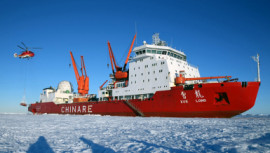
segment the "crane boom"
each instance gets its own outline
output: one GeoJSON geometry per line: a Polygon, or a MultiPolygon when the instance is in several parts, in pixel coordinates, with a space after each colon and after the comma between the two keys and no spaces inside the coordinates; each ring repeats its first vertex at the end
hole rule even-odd
{"type": "Polygon", "coordinates": [[[109,41],[108,40],[108,45],[109,51],[111,55],[111,59],[113,60],[116,71],[120,71],[123,69],[117,65],[116,62],[112,49],[109,41]]]}
{"type": "Polygon", "coordinates": [[[100,90],[101,90],[108,80],[107,80],[100,86],[100,90]]]}
{"type": "Polygon", "coordinates": [[[108,42],[108,46],[109,52],[112,68],[113,73],[116,80],[119,80],[128,79],[128,71],[126,71],[126,66],[129,60],[130,55],[134,44],[134,42],[136,38],[136,34],[137,35],[136,33],[134,37],[128,53],[124,66],[125,67],[121,67],[117,66],[116,61],[114,57],[113,50],[112,52],[111,46],[109,40],[108,42]],[[114,72],[114,68],[115,66],[116,72],[114,72]],[[114,66],[113,65],[114,63],[114,66]]]}
{"type": "Polygon", "coordinates": [[[82,75],[85,75],[83,73],[83,69],[85,73],[86,78],[87,76],[84,60],[82,55],[81,57],[81,67],[82,75]]]}
{"type": "Polygon", "coordinates": [[[87,94],[88,94],[89,88],[89,77],[87,75],[86,69],[83,56],[81,56],[81,63],[82,67],[81,65],[82,73],[83,78],[84,76],[83,87],[83,91],[82,95],[87,94]],[[84,69],[84,73],[83,75],[83,71],[84,69]]]}
{"type": "Polygon", "coordinates": [[[79,74],[76,64],[75,60],[71,51],[70,52],[71,57],[74,70],[77,82],[78,80],[79,82],[79,74]]]}
{"type": "Polygon", "coordinates": [[[131,45],[126,59],[123,69],[125,72],[126,66],[127,64],[132,50],[134,43],[134,42],[136,38],[137,32],[134,37],[131,45]]]}
{"type": "Polygon", "coordinates": [[[112,56],[110,44],[109,40],[108,42],[108,46],[110,58],[112,70],[113,74],[115,73],[114,70],[114,68],[112,56]]]}
{"type": "Polygon", "coordinates": [[[70,52],[70,53],[72,61],[75,74],[78,86],[78,92],[81,96],[82,95],[88,94],[89,88],[89,79],[87,75],[85,66],[83,56],[81,56],[81,71],[82,75],[80,76],[77,68],[75,60],[71,51],[70,52]],[[85,72],[85,76],[84,74],[85,72]]]}

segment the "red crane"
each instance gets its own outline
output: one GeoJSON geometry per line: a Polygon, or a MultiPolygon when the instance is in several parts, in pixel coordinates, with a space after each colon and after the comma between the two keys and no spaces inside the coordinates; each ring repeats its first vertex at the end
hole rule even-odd
{"type": "Polygon", "coordinates": [[[102,89],[105,84],[106,84],[108,80],[106,80],[100,87],[100,91],[102,89]]]}
{"type": "Polygon", "coordinates": [[[128,75],[126,69],[127,64],[132,50],[134,43],[134,42],[136,38],[136,33],[134,37],[128,53],[125,63],[123,68],[118,66],[116,63],[113,52],[111,48],[110,42],[108,40],[108,45],[110,58],[112,69],[112,71],[114,75],[116,80],[127,79],[128,75]],[[114,71],[114,67],[115,65],[116,72],[114,71]]]}
{"type": "Polygon", "coordinates": [[[88,94],[89,88],[89,77],[87,75],[85,66],[83,56],[81,56],[81,71],[82,75],[80,76],[77,68],[76,63],[73,56],[72,52],[70,50],[70,53],[71,57],[74,70],[78,86],[78,93],[83,96],[88,94]]]}

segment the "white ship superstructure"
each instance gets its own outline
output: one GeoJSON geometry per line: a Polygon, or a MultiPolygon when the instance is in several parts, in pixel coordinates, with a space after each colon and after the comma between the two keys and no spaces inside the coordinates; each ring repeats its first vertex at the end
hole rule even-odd
{"type": "Polygon", "coordinates": [[[68,81],[63,81],[58,84],[58,87],[55,91],[55,89],[51,87],[43,89],[43,91],[40,95],[40,102],[55,102],[56,104],[67,103],[72,103],[73,101],[73,97],[74,97],[72,84],[68,81]]]}
{"type": "MultiPolygon", "coordinates": [[[[129,60],[129,68],[128,79],[124,80],[116,81],[112,74],[111,76],[112,80],[106,88],[99,90],[99,100],[101,101],[108,100],[110,97],[112,100],[119,99],[117,100],[128,99],[143,99],[152,97],[156,91],[160,91],[169,90],[175,86],[175,79],[179,74],[180,72],[184,72],[186,77],[191,78],[200,77],[199,71],[197,67],[192,66],[188,63],[186,59],[186,55],[181,51],[172,48],[168,46],[166,46],[166,42],[160,40],[158,34],[154,34],[153,37],[153,44],[148,44],[144,41],[142,46],[135,47],[133,50],[136,56],[129,60]]],[[[190,81],[186,83],[194,83],[194,81],[190,81]]]]}

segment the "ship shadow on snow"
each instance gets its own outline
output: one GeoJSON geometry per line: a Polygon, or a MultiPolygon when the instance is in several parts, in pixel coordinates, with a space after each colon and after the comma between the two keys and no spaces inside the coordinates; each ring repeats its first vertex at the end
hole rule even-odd
{"type": "Polygon", "coordinates": [[[40,136],[36,142],[30,146],[28,150],[27,149],[27,153],[38,153],[36,152],[41,153],[54,153],[54,152],[47,142],[44,136],[40,136]]]}
{"type": "Polygon", "coordinates": [[[98,144],[94,143],[94,142],[83,137],[80,137],[80,140],[84,142],[86,144],[91,148],[93,153],[98,153],[102,152],[111,153],[115,153],[115,151],[113,149],[109,148],[107,148],[98,144]]]}

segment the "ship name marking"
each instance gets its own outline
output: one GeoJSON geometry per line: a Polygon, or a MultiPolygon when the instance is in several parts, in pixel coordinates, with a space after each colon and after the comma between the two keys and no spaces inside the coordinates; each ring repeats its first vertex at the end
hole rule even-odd
{"type": "Polygon", "coordinates": [[[186,92],[182,91],[181,94],[183,99],[186,99],[186,92]]]}
{"type": "Polygon", "coordinates": [[[61,109],[61,113],[92,113],[92,105],[87,105],[89,106],[84,105],[82,106],[62,106],[61,109]]]}
{"type": "Polygon", "coordinates": [[[186,99],[187,97],[186,96],[186,92],[182,91],[181,94],[181,95],[183,99],[184,100],[180,100],[180,103],[183,104],[188,103],[188,100],[186,99]]]}
{"type": "Polygon", "coordinates": [[[195,99],[195,102],[198,103],[203,103],[207,101],[204,97],[200,92],[200,90],[195,90],[195,95],[197,99],[195,99]]]}
{"type": "Polygon", "coordinates": [[[186,103],[188,103],[188,100],[180,100],[181,104],[186,103]]]}

